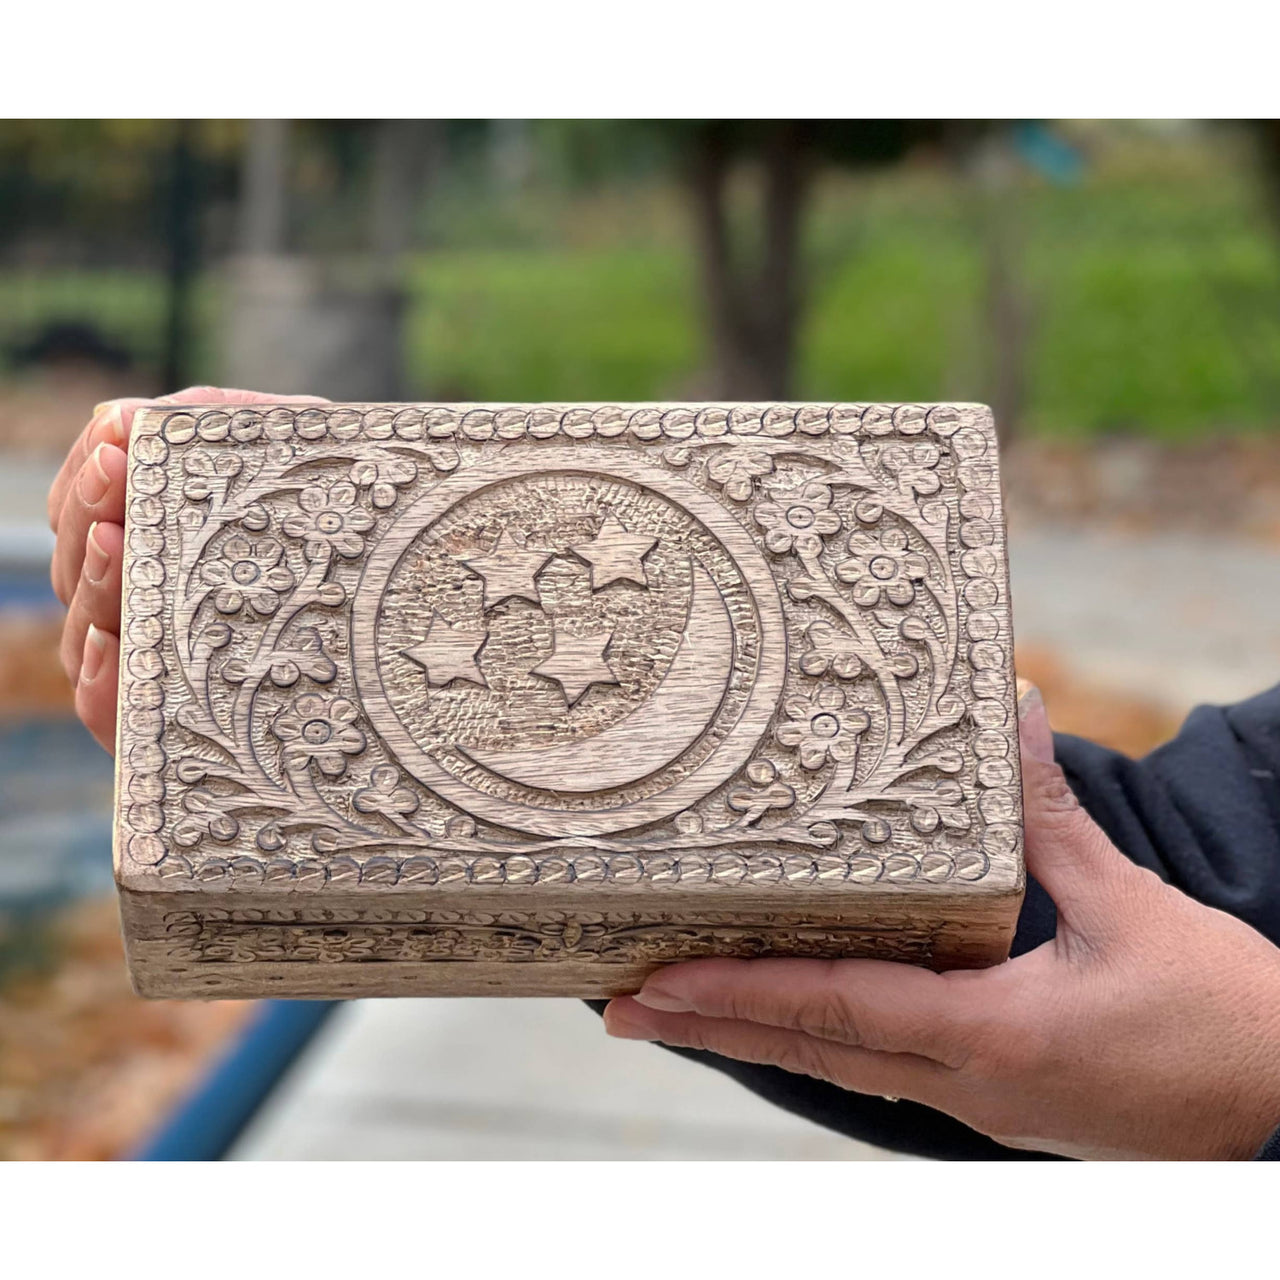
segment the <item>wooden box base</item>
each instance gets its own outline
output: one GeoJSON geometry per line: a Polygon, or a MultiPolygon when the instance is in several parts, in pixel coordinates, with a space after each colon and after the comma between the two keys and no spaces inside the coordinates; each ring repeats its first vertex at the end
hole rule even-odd
{"type": "Polygon", "coordinates": [[[392,907],[357,898],[326,900],[323,906],[284,906],[272,895],[237,895],[235,906],[191,902],[192,894],[125,893],[121,898],[130,967],[137,990],[144,996],[174,998],[328,998],[457,995],[605,997],[635,992],[650,973],[668,962],[710,956],[860,957],[905,962],[941,969],[986,967],[1008,955],[1021,892],[906,902],[891,895],[844,913],[823,897],[780,911],[776,907],[722,904],[685,915],[652,894],[645,905],[635,898],[594,900],[590,911],[514,909],[500,898],[459,911],[441,908],[439,896],[404,894],[392,907]]]}

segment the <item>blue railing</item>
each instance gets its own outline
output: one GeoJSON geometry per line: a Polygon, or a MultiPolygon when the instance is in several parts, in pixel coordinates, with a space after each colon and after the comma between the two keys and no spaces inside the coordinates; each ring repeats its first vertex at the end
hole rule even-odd
{"type": "Polygon", "coordinates": [[[142,1161],[214,1161],[224,1159],[254,1117],[341,1002],[262,1000],[239,1039],[167,1119],[160,1129],[127,1158],[142,1161]]]}

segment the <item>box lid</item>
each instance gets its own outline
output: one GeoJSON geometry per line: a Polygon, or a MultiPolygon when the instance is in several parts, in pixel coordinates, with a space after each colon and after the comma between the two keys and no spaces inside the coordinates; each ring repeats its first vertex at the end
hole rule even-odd
{"type": "Polygon", "coordinates": [[[743,898],[1009,893],[1022,885],[1019,779],[1006,556],[992,416],[980,405],[444,405],[187,406],[138,412],[131,437],[118,753],[117,880],[131,892],[386,893],[577,895],[695,894],[722,906],[743,898]]]}

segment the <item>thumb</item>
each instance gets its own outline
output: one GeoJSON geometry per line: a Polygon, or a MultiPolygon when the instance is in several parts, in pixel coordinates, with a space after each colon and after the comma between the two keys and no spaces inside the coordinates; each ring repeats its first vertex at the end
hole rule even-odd
{"type": "Polygon", "coordinates": [[[1115,848],[1107,836],[1083,809],[1054,757],[1054,745],[1045,705],[1038,689],[1027,684],[1018,701],[1024,807],[1026,862],[1028,872],[1046,889],[1064,919],[1081,921],[1098,905],[1113,900],[1115,878],[1131,871],[1131,864],[1115,848]]]}
{"type": "Polygon", "coordinates": [[[317,405],[331,403],[326,398],[310,395],[283,395],[236,388],[227,388],[202,385],[187,388],[158,398],[155,403],[166,405],[199,404],[234,404],[251,405],[268,403],[288,405],[317,405]]]}

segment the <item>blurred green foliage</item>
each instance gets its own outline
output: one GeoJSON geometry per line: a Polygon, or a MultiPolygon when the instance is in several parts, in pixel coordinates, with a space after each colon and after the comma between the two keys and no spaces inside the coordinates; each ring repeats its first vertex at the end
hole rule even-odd
{"type": "MultiPolygon", "coordinates": [[[[1174,438],[1205,431],[1252,430],[1280,426],[1280,247],[1247,175],[1224,163],[1158,173],[1106,173],[1065,188],[1022,177],[1013,189],[1029,332],[1027,430],[1078,436],[1120,429],[1174,438]]],[[[482,399],[658,398],[696,393],[703,352],[696,279],[677,211],[658,212],[643,222],[662,231],[609,245],[597,222],[616,223],[611,204],[591,219],[580,204],[560,243],[536,243],[527,206],[521,212],[519,249],[438,251],[419,256],[412,273],[414,305],[409,340],[411,385],[421,394],[482,399]]],[[[811,299],[802,335],[798,395],[818,399],[983,399],[988,365],[980,211],[971,195],[936,171],[828,183],[811,218],[808,252],[811,299]]]]}
{"type": "MultiPolygon", "coordinates": [[[[114,341],[126,346],[140,365],[155,366],[161,360],[166,306],[165,280],[156,269],[24,268],[0,271],[0,347],[19,343],[45,324],[72,319],[91,323],[114,341]]],[[[208,276],[199,282],[194,295],[195,324],[198,342],[196,365],[201,371],[216,369],[217,349],[216,328],[220,314],[216,281],[208,276]]],[[[0,350],[0,371],[2,375],[4,353],[0,350]]]]}
{"type": "MultiPolygon", "coordinates": [[[[1012,201],[1018,285],[1027,318],[1025,430],[1070,435],[1129,430],[1172,438],[1208,431],[1268,429],[1280,424],[1280,235],[1269,220],[1244,148],[1224,134],[1203,130],[1164,139],[1150,134],[1088,149],[1084,177],[1073,185],[1054,185],[1022,169],[1001,198],[1012,201]]],[[[515,190],[496,190],[477,152],[431,191],[421,219],[422,245],[404,268],[410,303],[406,348],[410,395],[461,399],[641,399],[699,395],[705,338],[686,210],[657,149],[638,150],[630,172],[608,171],[608,129],[583,153],[580,134],[571,156],[552,123],[540,131],[539,170],[533,182],[515,190]]],[[[811,292],[801,338],[797,396],[822,399],[984,399],[992,356],[986,314],[983,206],[972,181],[929,159],[875,174],[829,174],[820,182],[807,224],[806,263],[811,292]]],[[[75,313],[152,360],[164,308],[162,280],[149,270],[105,271],[81,264],[75,271],[47,266],[0,269],[0,344],[41,321],[75,313]]],[[[201,376],[216,379],[218,291],[213,272],[197,290],[201,376]]]]}
{"type": "Polygon", "coordinates": [[[653,399],[674,393],[697,369],[700,338],[686,261],[677,250],[634,247],[629,249],[443,252],[419,257],[411,274],[414,302],[407,339],[411,388],[439,399],[653,399]]]}

